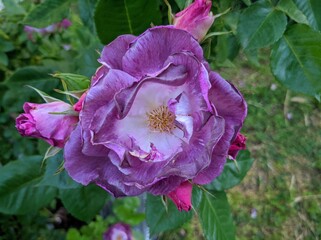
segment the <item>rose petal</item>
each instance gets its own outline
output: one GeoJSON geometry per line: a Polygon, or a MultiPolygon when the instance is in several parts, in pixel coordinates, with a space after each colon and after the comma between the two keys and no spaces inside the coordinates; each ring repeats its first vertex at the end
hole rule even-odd
{"type": "Polygon", "coordinates": [[[226,121],[225,126],[225,133],[216,146],[213,152],[211,164],[199,174],[193,180],[194,183],[201,184],[206,184],[210,182],[218,176],[219,176],[222,171],[228,155],[228,151],[231,143],[232,142],[242,126],[242,125],[247,113],[247,107],[246,103],[244,99],[240,93],[233,85],[226,81],[218,74],[214,72],[210,72],[210,79],[212,87],[209,93],[209,98],[211,102],[213,102],[219,115],[223,117],[226,121]]]}
{"type": "Polygon", "coordinates": [[[99,62],[107,67],[111,69],[118,69],[122,70],[122,59],[125,54],[129,48],[131,42],[133,42],[136,38],[135,36],[127,34],[128,35],[122,35],[118,37],[113,41],[103,48],[103,50],[101,54],[101,58],[97,60],[99,62]]]}
{"type": "MultiPolygon", "coordinates": [[[[120,173],[116,167],[111,163],[109,156],[102,157],[94,156],[89,157],[85,155],[81,152],[82,148],[81,128],[78,126],[73,132],[69,140],[66,144],[64,150],[65,168],[70,176],[76,181],[84,185],[88,185],[89,183],[93,182],[100,186],[112,194],[116,197],[123,196],[132,196],[137,195],[143,192],[144,190],[139,189],[134,186],[127,186],[123,184],[124,180],[124,175],[120,173]]],[[[110,152],[109,154],[111,155],[114,153],[110,152]]]]}
{"type": "Polygon", "coordinates": [[[190,51],[201,61],[203,58],[203,53],[202,49],[196,40],[188,33],[182,30],[174,29],[173,27],[165,26],[157,27],[148,30],[136,39],[123,57],[123,70],[137,78],[141,78],[145,76],[154,76],[154,73],[157,72],[165,66],[164,63],[169,56],[175,53],[186,51],[190,51]],[[148,60],[152,58],[152,61],[148,60]]]}

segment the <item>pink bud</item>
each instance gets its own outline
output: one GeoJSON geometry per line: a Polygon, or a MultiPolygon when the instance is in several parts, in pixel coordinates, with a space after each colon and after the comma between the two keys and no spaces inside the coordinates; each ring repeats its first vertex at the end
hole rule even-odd
{"type": "Polygon", "coordinates": [[[72,109],[71,105],[64,102],[55,102],[40,104],[30,103],[26,102],[23,106],[25,113],[18,116],[16,120],[16,127],[20,134],[24,136],[39,138],[43,139],[51,145],[62,148],[64,144],[73,130],[78,121],[78,116],[69,115],[61,113],[72,109]]]}
{"type": "Polygon", "coordinates": [[[196,0],[192,4],[182,11],[176,14],[174,18],[174,23],[173,23],[176,28],[185,30],[192,34],[200,42],[205,36],[207,32],[213,23],[214,19],[212,12],[210,12],[212,4],[211,0],[196,0]]]}
{"type": "Polygon", "coordinates": [[[73,107],[74,110],[78,112],[80,112],[82,109],[83,103],[87,94],[87,91],[83,93],[78,101],[73,107]]]}
{"type": "Polygon", "coordinates": [[[193,185],[188,181],[184,181],[186,182],[181,183],[181,185],[173,191],[171,192],[167,195],[175,204],[179,211],[185,210],[183,211],[188,211],[190,210],[192,205],[191,206],[192,189],[193,185]]]}
{"type": "Polygon", "coordinates": [[[63,19],[59,24],[59,27],[66,29],[70,27],[72,25],[71,21],[67,19],[63,19]]]}
{"type": "Polygon", "coordinates": [[[246,137],[240,133],[238,133],[236,137],[232,143],[229,149],[228,154],[230,156],[234,159],[235,159],[240,149],[241,150],[247,149],[246,148],[246,137]]]}

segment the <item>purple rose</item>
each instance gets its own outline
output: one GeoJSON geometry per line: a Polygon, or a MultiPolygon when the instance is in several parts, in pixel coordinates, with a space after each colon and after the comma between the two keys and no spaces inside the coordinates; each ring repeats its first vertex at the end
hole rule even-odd
{"type": "Polygon", "coordinates": [[[43,139],[51,145],[53,146],[62,148],[63,147],[71,132],[72,132],[78,121],[78,116],[73,116],[67,115],[61,113],[69,110],[72,110],[72,106],[64,102],[59,102],[55,102],[40,104],[30,103],[26,102],[23,107],[25,113],[18,116],[16,120],[16,127],[20,134],[24,136],[39,138],[43,139]],[[62,114],[54,114],[56,113],[60,113],[62,114]]]}
{"type": "Polygon", "coordinates": [[[107,231],[105,232],[103,236],[103,240],[130,240],[134,239],[132,237],[131,229],[129,225],[122,223],[118,223],[109,227],[107,231]]]}
{"type": "Polygon", "coordinates": [[[196,0],[182,11],[176,14],[174,18],[174,23],[173,23],[176,28],[182,29],[187,31],[195,37],[200,42],[205,36],[207,32],[212,25],[214,21],[214,15],[210,12],[212,4],[212,0],[196,0]]]}
{"type": "Polygon", "coordinates": [[[166,195],[173,191],[183,182],[190,180],[196,184],[208,184],[221,173],[226,160],[231,142],[240,130],[247,112],[246,104],[242,96],[234,86],[209,69],[208,64],[204,59],[202,48],[194,37],[186,31],[167,26],[162,26],[149,29],[140,36],[122,35],[104,48],[99,61],[102,65],[95,74],[80,111],[80,122],[71,135],[65,147],[65,168],[74,180],[84,185],[92,182],[100,186],[117,197],[138,195],[146,191],[156,195],[166,195]]]}

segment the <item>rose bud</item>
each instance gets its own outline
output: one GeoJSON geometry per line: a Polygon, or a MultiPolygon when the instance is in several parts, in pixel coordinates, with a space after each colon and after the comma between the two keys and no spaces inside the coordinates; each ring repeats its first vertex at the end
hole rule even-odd
{"type": "Polygon", "coordinates": [[[129,225],[122,223],[118,223],[109,227],[107,231],[105,232],[103,236],[103,240],[130,240],[134,239],[132,237],[131,229],[129,225]]]}
{"type": "Polygon", "coordinates": [[[229,149],[228,154],[232,159],[236,159],[236,157],[239,151],[242,150],[246,149],[246,137],[240,133],[238,133],[236,137],[232,143],[229,149]]]}
{"type": "Polygon", "coordinates": [[[53,146],[62,148],[64,144],[73,130],[78,121],[78,117],[74,115],[68,115],[63,112],[72,110],[72,106],[66,103],[61,101],[55,102],[40,104],[26,102],[23,107],[25,113],[19,115],[16,120],[16,127],[20,134],[24,136],[39,138],[43,139],[51,145],[53,146]]]}
{"type": "Polygon", "coordinates": [[[84,101],[87,94],[87,91],[83,93],[76,104],[73,105],[73,107],[74,111],[79,112],[81,111],[83,104],[84,101]]]}
{"type": "Polygon", "coordinates": [[[186,182],[181,183],[181,185],[167,195],[174,203],[179,211],[185,210],[183,211],[188,211],[190,210],[192,205],[191,204],[192,191],[193,185],[188,181],[184,181],[186,182]]]}
{"type": "Polygon", "coordinates": [[[187,31],[191,34],[200,42],[205,36],[207,32],[213,23],[214,19],[212,12],[210,12],[212,4],[211,0],[196,0],[185,9],[175,15],[173,25],[177,28],[182,29],[187,31]]]}

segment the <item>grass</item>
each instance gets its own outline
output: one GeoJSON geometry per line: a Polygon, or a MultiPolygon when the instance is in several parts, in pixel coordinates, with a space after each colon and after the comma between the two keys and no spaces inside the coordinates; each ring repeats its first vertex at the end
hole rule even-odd
{"type": "Polygon", "coordinates": [[[288,91],[275,81],[270,71],[268,62],[263,60],[262,64],[258,67],[254,67],[248,64],[245,59],[240,59],[236,61],[236,67],[221,69],[220,73],[236,85],[244,95],[248,103],[248,115],[242,131],[247,137],[247,145],[251,152],[252,156],[256,161],[241,185],[228,191],[229,200],[232,207],[234,220],[237,227],[237,239],[321,239],[321,190],[320,186],[321,178],[321,105],[315,99],[288,91]]]}

